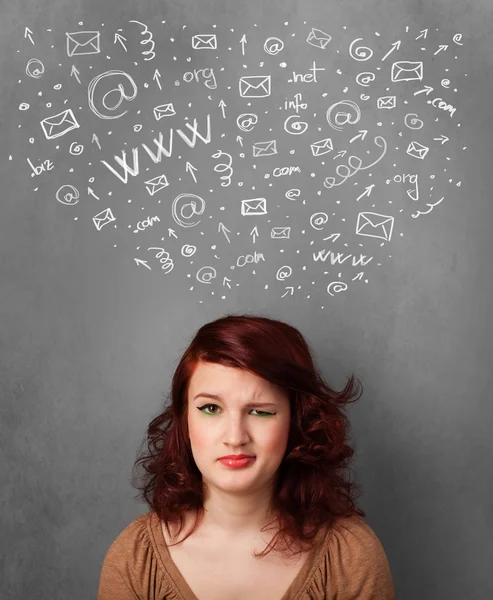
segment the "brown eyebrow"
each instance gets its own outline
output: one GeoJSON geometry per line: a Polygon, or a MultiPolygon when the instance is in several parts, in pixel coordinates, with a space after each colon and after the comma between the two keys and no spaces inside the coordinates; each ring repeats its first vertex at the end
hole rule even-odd
{"type": "MultiPolygon", "coordinates": [[[[223,400],[221,396],[204,392],[200,392],[194,396],[193,401],[200,397],[208,398],[214,400],[222,401],[223,400]]],[[[263,407],[276,406],[276,402],[262,402],[251,402],[244,405],[246,407],[263,407]]]]}

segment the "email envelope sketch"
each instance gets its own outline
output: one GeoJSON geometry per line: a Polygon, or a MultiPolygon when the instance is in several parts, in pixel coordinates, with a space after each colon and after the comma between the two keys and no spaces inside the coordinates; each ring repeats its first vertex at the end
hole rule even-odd
{"type": "Polygon", "coordinates": [[[266,198],[257,198],[253,199],[241,200],[241,215],[262,215],[267,214],[266,205],[266,198]]]}
{"type": "Polygon", "coordinates": [[[151,196],[158,192],[169,185],[169,183],[165,175],[163,174],[145,182],[147,190],[151,196]]]}
{"type": "Polygon", "coordinates": [[[97,230],[100,231],[102,227],[115,220],[115,218],[112,213],[111,208],[107,208],[93,217],[93,221],[95,225],[97,230]]]}
{"type": "Polygon", "coordinates": [[[277,154],[277,149],[276,140],[270,140],[272,141],[261,142],[257,142],[253,144],[253,157],[261,157],[273,155],[277,154]]]}
{"type": "Polygon", "coordinates": [[[271,238],[274,239],[289,239],[290,235],[291,227],[273,227],[271,230],[271,238]]]}
{"type": "Polygon", "coordinates": [[[194,35],[192,38],[192,45],[194,49],[217,49],[217,36],[214,34],[204,34],[200,35],[194,35]]]}
{"type": "Polygon", "coordinates": [[[240,77],[239,84],[239,92],[241,97],[248,98],[261,98],[270,96],[271,92],[271,75],[265,76],[248,76],[240,77]]]}
{"type": "Polygon", "coordinates": [[[156,106],[153,110],[154,115],[157,121],[167,116],[171,116],[176,114],[176,112],[172,103],[168,103],[170,104],[159,105],[161,106],[156,106]]]}
{"type": "Polygon", "coordinates": [[[328,138],[310,144],[311,149],[313,156],[318,156],[323,155],[333,150],[332,139],[328,138]]]}
{"type": "Polygon", "coordinates": [[[358,214],[356,230],[356,234],[364,236],[373,237],[389,241],[391,239],[394,222],[394,217],[370,212],[362,212],[358,214]]]}
{"type": "Polygon", "coordinates": [[[325,49],[331,40],[332,39],[330,35],[316,28],[312,28],[312,29],[308,36],[306,41],[311,45],[318,48],[325,49]]]}
{"type": "Polygon", "coordinates": [[[409,144],[406,153],[413,157],[418,158],[423,160],[429,151],[429,147],[424,146],[417,142],[413,141],[409,144]]]}
{"type": "Polygon", "coordinates": [[[377,108],[380,109],[391,109],[396,107],[396,96],[387,96],[383,97],[379,97],[377,100],[377,108]]]}
{"type": "Polygon", "coordinates": [[[76,56],[96,54],[100,53],[100,31],[80,31],[78,32],[66,33],[67,39],[67,53],[69,57],[76,56]]]}
{"type": "Polygon", "coordinates": [[[79,128],[80,126],[75,117],[71,109],[67,109],[67,110],[42,120],[40,124],[47,139],[54,139],[59,137],[74,129],[79,128]]]}
{"type": "Polygon", "coordinates": [[[421,80],[423,79],[423,62],[415,62],[401,61],[393,64],[391,72],[391,78],[392,82],[406,81],[421,80]]]}

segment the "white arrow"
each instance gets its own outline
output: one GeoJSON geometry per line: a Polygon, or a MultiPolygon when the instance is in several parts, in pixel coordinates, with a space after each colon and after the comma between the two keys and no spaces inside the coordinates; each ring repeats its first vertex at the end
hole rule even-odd
{"type": "Polygon", "coordinates": [[[222,110],[222,114],[223,118],[226,118],[225,111],[226,104],[225,104],[224,100],[221,99],[221,100],[218,105],[221,109],[222,110]]]}
{"type": "Polygon", "coordinates": [[[33,32],[27,27],[25,27],[25,35],[24,33],[25,38],[29,38],[29,39],[34,46],[35,44],[33,40],[32,37],[33,32]]]}
{"type": "Polygon", "coordinates": [[[325,241],[330,240],[333,242],[337,241],[341,234],[339,233],[334,233],[336,234],[331,234],[329,237],[325,238],[322,239],[325,241]]]}
{"type": "Polygon", "coordinates": [[[79,72],[75,66],[76,65],[72,65],[72,67],[70,75],[75,77],[79,84],[81,83],[79,76],[80,73],[79,72]]]}
{"type": "Polygon", "coordinates": [[[359,131],[358,135],[357,135],[350,140],[350,144],[351,143],[356,140],[356,139],[361,138],[361,140],[364,140],[368,132],[368,130],[359,130],[359,131]]]}
{"type": "Polygon", "coordinates": [[[197,180],[194,173],[194,169],[195,171],[199,170],[193,166],[190,162],[187,162],[186,165],[186,171],[191,173],[189,174],[191,174],[193,178],[195,183],[197,183],[197,180]]]}
{"type": "Polygon", "coordinates": [[[101,151],[101,147],[99,141],[99,140],[96,134],[93,134],[92,139],[92,143],[94,143],[95,142],[98,146],[101,151]]]}
{"type": "Polygon", "coordinates": [[[223,280],[223,286],[226,285],[231,289],[231,285],[230,287],[229,283],[231,280],[226,277],[224,277],[223,280]]]}
{"type": "Polygon", "coordinates": [[[255,243],[255,236],[258,236],[258,231],[257,226],[255,226],[250,233],[251,236],[253,233],[253,243],[255,243]]]}
{"type": "Polygon", "coordinates": [[[364,272],[361,272],[357,274],[352,280],[353,281],[355,281],[357,279],[361,280],[364,274],[364,272]]]}
{"type": "Polygon", "coordinates": [[[243,148],[243,141],[241,136],[239,134],[236,139],[237,143],[238,141],[243,148]]]}
{"type": "Polygon", "coordinates": [[[99,200],[99,198],[89,186],[88,188],[88,194],[92,195],[94,197],[98,200],[99,200]]]}
{"type": "Polygon", "coordinates": [[[421,38],[426,39],[428,30],[429,29],[425,29],[420,31],[420,35],[419,36],[415,38],[417,40],[421,38]]]}
{"type": "Polygon", "coordinates": [[[434,54],[435,55],[436,55],[440,52],[448,49],[448,45],[440,45],[438,49],[434,54]]]}
{"type": "Polygon", "coordinates": [[[170,237],[173,236],[177,239],[177,236],[174,230],[170,228],[168,228],[169,235],[170,237]]]}
{"type": "Polygon", "coordinates": [[[226,233],[227,232],[231,233],[230,230],[227,229],[222,222],[220,222],[218,228],[218,232],[223,233],[230,244],[230,240],[226,233]]]}
{"type": "Polygon", "coordinates": [[[162,90],[161,82],[160,81],[161,75],[158,69],[156,69],[153,76],[153,80],[155,80],[160,90],[162,90]]]}
{"type": "Polygon", "coordinates": [[[127,41],[125,37],[121,36],[119,33],[115,33],[114,42],[115,45],[117,42],[121,42],[120,43],[126,52],[127,52],[127,49],[124,43],[124,41],[127,41]]]}
{"type": "Polygon", "coordinates": [[[375,184],[373,184],[365,188],[365,191],[358,197],[356,201],[359,201],[362,197],[367,196],[369,197],[373,188],[375,187],[375,184]]]}
{"type": "Polygon", "coordinates": [[[241,39],[240,42],[242,45],[242,53],[244,56],[245,52],[245,46],[247,42],[246,35],[244,34],[241,39]]]}
{"type": "Polygon", "coordinates": [[[335,159],[339,157],[344,157],[344,155],[348,152],[344,150],[341,151],[337,154],[334,156],[334,160],[335,159]]]}
{"type": "Polygon", "coordinates": [[[148,266],[147,261],[144,261],[140,259],[134,258],[134,262],[135,261],[137,265],[143,265],[150,270],[152,270],[151,267],[148,266]]]}
{"type": "Polygon", "coordinates": [[[444,135],[441,136],[437,138],[434,138],[434,140],[439,141],[441,141],[442,145],[448,141],[449,141],[449,138],[444,135]]]}
{"type": "Polygon", "coordinates": [[[284,289],[288,290],[282,297],[286,296],[288,293],[289,290],[291,295],[293,295],[294,291],[294,287],[290,286],[288,287],[287,287],[284,289]]]}
{"type": "Polygon", "coordinates": [[[400,40],[394,43],[393,42],[391,49],[385,55],[381,60],[383,61],[395,50],[400,48],[401,42],[400,40]]]}
{"type": "Polygon", "coordinates": [[[425,86],[425,88],[414,93],[414,95],[418,95],[422,93],[426,93],[428,96],[434,89],[434,88],[430,86],[425,86]]]}

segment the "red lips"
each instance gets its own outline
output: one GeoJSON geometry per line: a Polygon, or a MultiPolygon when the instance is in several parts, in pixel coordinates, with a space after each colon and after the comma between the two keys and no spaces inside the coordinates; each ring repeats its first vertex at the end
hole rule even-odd
{"type": "Polygon", "coordinates": [[[228,455],[220,457],[218,460],[226,459],[241,460],[239,459],[249,458],[253,458],[253,455],[240,454],[236,455],[232,454],[234,455],[228,455]]]}

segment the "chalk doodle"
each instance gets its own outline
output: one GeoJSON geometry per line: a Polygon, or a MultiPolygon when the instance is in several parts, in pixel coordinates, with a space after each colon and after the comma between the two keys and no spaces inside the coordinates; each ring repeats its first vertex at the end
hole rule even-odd
{"type": "Polygon", "coordinates": [[[177,30],[173,24],[136,20],[114,21],[111,33],[103,23],[68,23],[60,41],[47,26],[44,36],[25,27],[13,121],[24,135],[19,169],[43,200],[94,234],[103,248],[130,244],[129,263],[145,277],[177,277],[222,298],[260,272],[268,278],[268,287],[287,302],[316,283],[331,303],[380,274],[378,267],[397,253],[399,239],[428,218],[439,228],[447,197],[463,184],[449,161],[457,158],[455,129],[461,122],[461,95],[454,95],[462,83],[459,56],[469,51],[461,33],[407,26],[391,40],[363,25],[359,31],[336,27],[333,22],[311,23],[300,21],[269,28],[243,23],[227,30],[211,24],[205,31],[177,30]],[[68,61],[54,69],[52,57],[43,49],[49,40],[68,61]],[[376,252],[384,246],[387,257],[376,252]],[[187,273],[177,273],[186,264],[187,273]]]}

